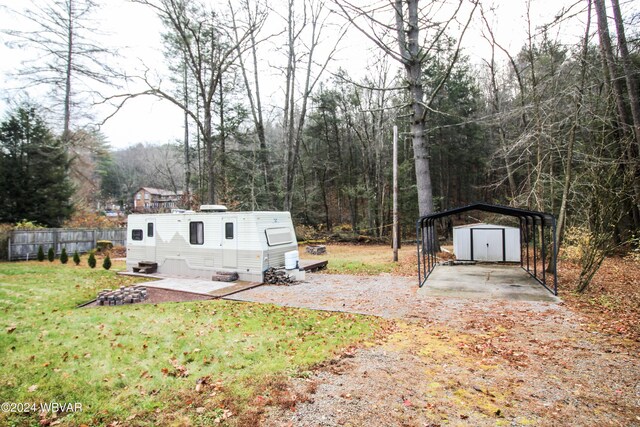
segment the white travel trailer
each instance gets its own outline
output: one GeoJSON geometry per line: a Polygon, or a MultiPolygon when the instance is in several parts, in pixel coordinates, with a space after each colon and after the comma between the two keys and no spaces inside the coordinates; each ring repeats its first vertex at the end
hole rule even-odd
{"type": "Polygon", "coordinates": [[[240,280],[263,282],[263,272],[271,267],[279,268],[285,266],[285,254],[287,254],[287,268],[297,271],[297,242],[295,232],[289,212],[228,212],[224,206],[216,205],[203,205],[199,212],[179,210],[162,214],[133,214],[128,216],[127,237],[127,269],[130,271],[141,263],[157,263],[157,272],[162,274],[211,279],[217,272],[238,273],[240,280]]]}

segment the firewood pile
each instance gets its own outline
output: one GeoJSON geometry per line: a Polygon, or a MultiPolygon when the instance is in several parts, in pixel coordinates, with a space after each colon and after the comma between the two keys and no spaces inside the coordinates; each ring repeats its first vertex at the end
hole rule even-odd
{"type": "Polygon", "coordinates": [[[326,254],[326,246],[324,245],[310,245],[306,247],[306,252],[313,255],[321,255],[326,254]]]}
{"type": "Polygon", "coordinates": [[[292,278],[283,270],[276,269],[272,267],[268,269],[264,272],[264,283],[274,285],[283,285],[288,286],[294,284],[296,281],[292,278]]]}
{"type": "Polygon", "coordinates": [[[98,305],[118,305],[138,303],[148,298],[148,293],[146,287],[142,286],[133,286],[129,287],[121,286],[120,288],[115,290],[107,289],[103,289],[98,295],[96,300],[98,305]]]}

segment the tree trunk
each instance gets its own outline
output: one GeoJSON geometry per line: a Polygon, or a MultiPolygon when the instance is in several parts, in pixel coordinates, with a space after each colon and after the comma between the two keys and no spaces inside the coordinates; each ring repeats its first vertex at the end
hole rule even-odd
{"type": "Polygon", "coordinates": [[[66,65],[65,84],[64,107],[64,118],[62,138],[66,145],[69,141],[70,135],[71,94],[71,84],[73,60],[74,34],[74,23],[75,21],[73,11],[73,0],[68,0],[67,6],[68,16],[68,28],[67,51],[66,65]]]}
{"type": "Polygon", "coordinates": [[[407,0],[408,21],[405,29],[402,0],[396,0],[396,26],[401,55],[404,61],[404,66],[411,97],[412,120],[410,128],[412,133],[419,211],[419,215],[423,216],[433,212],[433,193],[430,172],[430,159],[429,150],[425,136],[425,121],[424,92],[421,79],[422,71],[422,63],[419,59],[420,52],[419,37],[418,6],[418,0],[407,0]]]}
{"type": "Polygon", "coordinates": [[[220,155],[221,173],[221,196],[226,201],[228,193],[226,174],[226,154],[227,156],[226,143],[225,119],[224,96],[222,80],[223,73],[220,69],[220,81],[219,98],[220,108],[219,112],[220,136],[220,149],[221,157],[220,155]]]}
{"type": "Polygon", "coordinates": [[[203,107],[204,113],[204,136],[203,134],[206,156],[207,184],[206,203],[214,204],[216,199],[215,194],[215,185],[214,180],[215,176],[214,171],[213,141],[212,134],[212,121],[211,106],[205,104],[203,107]]]}
{"type": "Polygon", "coordinates": [[[635,155],[635,140],[634,131],[630,124],[624,99],[622,81],[619,77],[613,52],[607,19],[606,8],[604,0],[594,0],[595,7],[598,19],[598,30],[600,42],[605,64],[605,70],[608,74],[611,87],[615,101],[619,125],[622,136],[620,139],[622,143],[621,149],[627,161],[628,165],[622,164],[621,167],[626,173],[631,175],[634,196],[633,217],[636,227],[640,226],[638,216],[638,211],[640,208],[640,178],[637,164],[637,155],[635,155]],[[634,140],[634,142],[628,144],[627,139],[634,140]]]}
{"type": "Polygon", "coordinates": [[[638,164],[638,158],[640,154],[640,105],[639,90],[637,80],[634,75],[634,67],[629,54],[622,16],[619,4],[619,0],[612,0],[613,11],[617,34],[618,46],[622,61],[625,80],[629,98],[633,122],[633,130],[635,146],[630,147],[630,154],[634,175],[635,208],[636,228],[640,225],[637,218],[640,212],[640,164],[638,164]]]}
{"type": "MultiPolygon", "coordinates": [[[[189,115],[185,108],[184,115],[184,139],[183,143],[184,147],[185,176],[184,189],[184,207],[190,210],[191,206],[190,186],[191,172],[190,148],[189,146],[189,115]]],[[[184,100],[185,106],[189,107],[188,79],[186,58],[183,58],[183,84],[184,100]]]]}
{"type": "MultiPolygon", "coordinates": [[[[248,78],[248,72],[238,44],[238,58],[249,103],[252,117],[256,131],[259,147],[258,159],[260,164],[264,182],[264,187],[268,208],[275,207],[276,190],[273,179],[266,141],[264,122],[262,108],[259,73],[258,64],[256,34],[254,29],[249,35],[250,44],[253,63],[253,74],[254,84],[252,88],[248,78]]],[[[257,26],[257,14],[252,16],[249,1],[245,0],[244,4],[247,11],[249,24],[256,29],[257,26]]],[[[232,15],[234,26],[234,31],[236,38],[237,43],[238,39],[237,27],[235,23],[235,12],[232,15]]]]}
{"type": "Polygon", "coordinates": [[[258,66],[255,36],[253,31],[250,36],[254,69],[254,78],[256,102],[256,110],[257,119],[254,117],[256,124],[256,129],[260,147],[260,158],[262,165],[266,190],[267,190],[267,198],[270,208],[275,207],[276,189],[274,183],[267,149],[265,132],[260,91],[258,66]]]}
{"type": "Polygon", "coordinates": [[[628,133],[628,119],[623,97],[622,83],[618,76],[608,27],[606,11],[604,0],[594,0],[598,21],[598,30],[602,52],[603,54],[605,67],[608,74],[616,105],[618,116],[619,125],[624,133],[628,133]]]}
{"type": "Polygon", "coordinates": [[[640,149],[640,105],[639,90],[636,78],[634,78],[634,69],[632,61],[629,54],[619,2],[618,0],[612,0],[612,3],[617,34],[618,46],[625,76],[625,80],[629,96],[633,121],[633,127],[637,149],[640,149]]]}
{"type": "MultiPolygon", "coordinates": [[[[589,0],[587,15],[587,20],[580,61],[581,68],[580,73],[580,84],[576,96],[576,109],[574,115],[574,121],[569,134],[569,139],[567,149],[567,156],[565,160],[565,172],[563,189],[561,202],[556,229],[556,238],[558,252],[561,245],[565,222],[566,222],[566,211],[572,179],[573,168],[572,167],[574,147],[576,137],[576,133],[579,126],[583,102],[583,95],[586,82],[586,74],[588,63],[588,45],[589,33],[591,22],[591,3],[589,0]]],[[[552,270],[550,265],[549,271],[552,270]]]]}

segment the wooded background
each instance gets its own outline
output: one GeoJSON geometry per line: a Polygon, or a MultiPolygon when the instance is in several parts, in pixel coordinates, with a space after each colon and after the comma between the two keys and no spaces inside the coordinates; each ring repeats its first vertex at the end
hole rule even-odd
{"type": "Polygon", "coordinates": [[[279,9],[259,0],[219,3],[176,0],[133,0],[155,12],[164,25],[163,50],[169,72],[160,76],[150,68],[134,74],[111,66],[109,50],[91,41],[90,11],[100,18],[95,0],[52,0],[21,14],[44,27],[38,32],[4,31],[15,47],[44,50],[46,66],[27,65],[16,73],[28,85],[48,85],[53,89],[40,110],[57,131],[68,150],[77,206],[104,206],[108,200],[130,206],[133,192],[141,186],[160,187],[193,195],[183,206],[220,202],[235,210],[290,210],[297,225],[382,237],[391,235],[391,142],[393,125],[399,126],[400,216],[406,235],[412,232],[417,216],[482,200],[554,213],[559,219],[559,238],[567,225],[588,237],[596,265],[603,254],[632,240],[640,228],[640,106],[638,84],[640,66],[637,5],[630,1],[581,0],[561,9],[550,22],[532,22],[529,1],[521,4],[528,31],[524,44],[511,52],[498,37],[491,2],[463,0],[442,4],[416,0],[393,0],[364,5],[343,0],[285,0],[279,9]],[[184,117],[184,138],[159,146],[142,144],[110,151],[100,133],[82,125],[85,113],[97,104],[111,106],[113,115],[131,99],[142,96],[158,97],[179,107],[184,117]],[[346,67],[333,72],[330,66],[345,37],[356,32],[371,42],[369,67],[355,74],[346,67]],[[482,26],[482,35],[492,52],[480,64],[472,62],[462,43],[470,22],[482,26]],[[560,28],[569,24],[583,28],[580,41],[562,39],[560,28]],[[265,85],[280,81],[281,95],[267,99],[265,85]],[[264,25],[275,16],[281,24],[277,33],[264,25]],[[274,52],[264,48],[267,42],[279,48],[274,52]]]}

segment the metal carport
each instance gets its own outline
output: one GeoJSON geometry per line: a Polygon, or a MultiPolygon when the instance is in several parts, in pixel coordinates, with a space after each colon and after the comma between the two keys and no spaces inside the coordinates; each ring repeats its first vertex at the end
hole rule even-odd
{"type": "Polygon", "coordinates": [[[436,257],[437,239],[435,221],[441,218],[469,211],[476,210],[509,216],[518,218],[521,237],[521,251],[520,266],[533,278],[553,294],[557,296],[557,253],[556,230],[556,219],[554,215],[542,212],[493,204],[480,203],[465,206],[427,215],[419,218],[416,224],[419,286],[422,287],[437,264],[436,257]],[[547,246],[551,246],[551,266],[553,270],[553,282],[550,286],[547,280],[547,246]]]}

